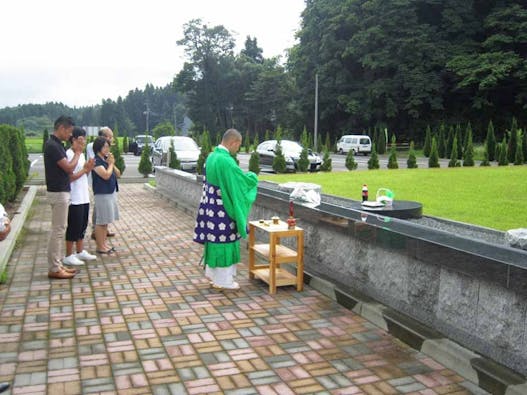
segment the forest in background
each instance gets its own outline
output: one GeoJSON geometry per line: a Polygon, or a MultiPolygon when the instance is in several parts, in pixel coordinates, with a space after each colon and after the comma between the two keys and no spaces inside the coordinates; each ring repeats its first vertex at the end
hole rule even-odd
{"type": "Polygon", "coordinates": [[[319,82],[319,108],[318,131],[321,136],[329,134],[333,142],[340,135],[386,128],[400,140],[412,140],[424,144],[426,126],[438,131],[440,125],[472,125],[475,142],[484,140],[489,121],[493,122],[497,138],[501,139],[515,117],[520,128],[524,128],[527,118],[527,9],[524,1],[516,0],[306,0],[296,45],[290,49],[286,59],[264,58],[255,38],[247,37],[244,48],[238,53],[234,53],[235,40],[225,26],[208,26],[198,19],[186,23],[179,44],[185,48],[186,62],[173,81],[162,87],[146,86],[144,90],[134,89],[124,98],[105,99],[97,106],[69,108],[60,103],[24,105],[0,109],[0,122],[23,127],[27,131],[63,113],[71,115],[82,125],[117,125],[120,135],[132,135],[146,131],[146,102],[150,112],[150,129],[163,122],[178,123],[187,115],[197,131],[207,130],[214,134],[233,126],[252,137],[263,136],[266,130],[274,131],[279,125],[297,139],[303,130],[313,131],[314,117],[315,75],[319,82]]]}

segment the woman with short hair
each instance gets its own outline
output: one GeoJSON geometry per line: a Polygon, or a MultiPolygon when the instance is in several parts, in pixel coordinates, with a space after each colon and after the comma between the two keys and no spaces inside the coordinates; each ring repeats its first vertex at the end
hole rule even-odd
{"type": "Polygon", "coordinates": [[[120,171],[115,165],[115,159],[113,155],[110,151],[110,147],[107,140],[103,137],[99,137],[94,141],[93,148],[95,156],[95,164],[92,173],[92,187],[94,195],[95,209],[95,224],[96,252],[100,254],[111,254],[116,250],[108,245],[107,228],[109,224],[119,219],[119,212],[117,200],[118,185],[117,178],[120,177],[120,171]]]}

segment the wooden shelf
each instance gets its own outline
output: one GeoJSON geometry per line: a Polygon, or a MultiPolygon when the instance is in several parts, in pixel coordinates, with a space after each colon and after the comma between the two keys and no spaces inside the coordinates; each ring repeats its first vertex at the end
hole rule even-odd
{"type": "Polygon", "coordinates": [[[276,286],[296,285],[298,291],[303,291],[303,250],[304,234],[303,229],[296,227],[289,229],[286,222],[281,221],[277,224],[272,224],[271,221],[251,221],[249,224],[250,228],[249,237],[249,279],[257,278],[269,284],[269,292],[272,294],[276,293],[276,286]],[[268,233],[269,243],[255,243],[256,239],[255,234],[257,230],[268,233]],[[279,243],[282,238],[296,238],[297,251],[279,243]],[[285,270],[279,267],[284,263],[291,263],[296,264],[296,276],[285,270]],[[255,265],[256,254],[260,255],[268,261],[268,265],[255,265]]]}
{"type": "MultiPolygon", "coordinates": [[[[296,285],[297,281],[297,277],[287,271],[283,269],[276,269],[275,274],[276,272],[276,286],[296,285]]],[[[257,269],[252,271],[255,277],[260,279],[265,282],[269,284],[270,280],[270,273],[269,269],[257,269]]]]}
{"type": "MultiPolygon", "coordinates": [[[[275,247],[276,263],[296,263],[298,255],[296,251],[283,245],[277,244],[275,247]]],[[[270,244],[255,244],[252,248],[260,255],[268,259],[271,257],[270,248],[270,244]]]]}

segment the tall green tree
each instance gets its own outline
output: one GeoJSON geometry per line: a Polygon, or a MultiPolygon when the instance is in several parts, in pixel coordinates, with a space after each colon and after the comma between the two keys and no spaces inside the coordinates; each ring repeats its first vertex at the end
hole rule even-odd
{"type": "Polygon", "coordinates": [[[440,158],[445,158],[446,150],[446,135],[445,137],[446,132],[446,128],[444,122],[441,122],[438,133],[438,153],[440,158]]]}
{"type": "Polygon", "coordinates": [[[508,160],[509,164],[514,162],[518,144],[518,127],[516,118],[513,117],[511,124],[511,127],[509,131],[508,150],[508,160]]]}
{"type": "Polygon", "coordinates": [[[327,148],[324,148],[324,152],[321,167],[320,165],[320,170],[326,172],[331,172],[332,170],[332,160],[330,156],[329,152],[327,148]]]}
{"type": "Polygon", "coordinates": [[[356,163],[354,156],[355,157],[353,150],[349,150],[346,156],[345,163],[346,168],[351,171],[357,169],[358,165],[357,161],[356,163]]]}
{"type": "MultiPolygon", "coordinates": [[[[514,161],[514,165],[522,165],[524,161],[523,150],[523,148],[521,144],[516,144],[516,149],[514,161]]],[[[517,140],[521,141],[522,136],[521,135],[521,130],[517,128],[516,134],[518,135],[517,140]]]]}
{"type": "Polygon", "coordinates": [[[415,151],[414,146],[414,142],[412,141],[410,142],[409,155],[407,161],[407,167],[410,169],[414,168],[418,168],[418,166],[415,151]]]}
{"type": "Polygon", "coordinates": [[[423,153],[425,157],[429,157],[430,156],[431,146],[431,140],[432,138],[430,126],[428,125],[425,132],[425,138],[423,148],[423,153]]]}
{"type": "Polygon", "coordinates": [[[120,146],[118,137],[119,135],[119,131],[117,126],[114,126],[113,131],[114,139],[111,147],[111,151],[115,159],[115,166],[120,170],[121,174],[124,174],[126,167],[126,166],[122,153],[120,146]]]}
{"type": "Polygon", "coordinates": [[[466,167],[470,167],[474,166],[474,151],[472,133],[472,129],[468,127],[467,130],[466,141],[464,150],[463,155],[463,166],[466,167]]]}
{"type": "Polygon", "coordinates": [[[457,132],[454,138],[452,148],[452,150],[450,160],[448,164],[448,167],[459,167],[460,165],[458,158],[458,139],[457,132]]]}
{"type": "Polygon", "coordinates": [[[170,156],[169,160],[168,167],[174,169],[180,169],[181,165],[181,164],[177,156],[174,145],[174,141],[172,138],[170,141],[169,152],[169,156],[170,156]]]}
{"type": "Polygon", "coordinates": [[[438,150],[437,145],[437,141],[435,137],[432,137],[431,149],[430,153],[429,162],[429,168],[438,168],[440,167],[438,150]]]}
{"type": "Polygon", "coordinates": [[[143,149],[141,153],[140,161],[138,166],[138,170],[145,178],[149,176],[148,175],[152,173],[153,171],[152,163],[150,159],[151,150],[150,145],[146,144],[143,149]]]}
{"type": "Polygon", "coordinates": [[[496,139],[493,125],[492,120],[490,120],[487,128],[486,143],[485,143],[489,161],[494,161],[495,159],[496,145],[496,139]]]}
{"type": "Polygon", "coordinates": [[[390,169],[398,169],[397,155],[396,150],[396,139],[394,134],[392,137],[391,143],[390,154],[388,160],[387,167],[390,169]]]}
{"type": "Polygon", "coordinates": [[[44,148],[45,144],[49,138],[49,134],[48,129],[44,129],[43,135],[42,150],[41,152],[44,152],[44,148]]]}
{"type": "Polygon", "coordinates": [[[379,166],[379,161],[375,143],[373,143],[372,146],[372,150],[370,156],[370,158],[367,163],[368,165],[368,169],[372,170],[373,169],[379,169],[380,165],[379,166]]]}

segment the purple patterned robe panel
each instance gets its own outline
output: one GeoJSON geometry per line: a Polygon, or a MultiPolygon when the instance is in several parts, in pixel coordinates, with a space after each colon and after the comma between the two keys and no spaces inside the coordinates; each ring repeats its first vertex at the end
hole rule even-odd
{"type": "Polygon", "coordinates": [[[218,187],[205,182],[197,216],[194,233],[194,241],[202,244],[206,242],[217,243],[231,243],[241,238],[237,231],[236,224],[226,213],[221,196],[221,191],[218,187]]]}

